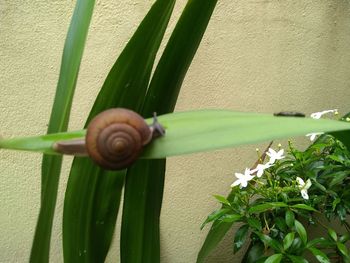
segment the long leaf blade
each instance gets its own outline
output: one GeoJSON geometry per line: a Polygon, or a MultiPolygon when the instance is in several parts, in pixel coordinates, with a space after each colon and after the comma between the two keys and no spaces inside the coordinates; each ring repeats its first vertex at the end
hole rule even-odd
{"type": "MultiPolygon", "coordinates": [[[[67,130],[72,101],[82,56],[95,1],[91,0],[86,1],[82,0],[78,0],[72,18],[65,43],[62,59],[59,79],[48,128],[48,134],[65,131],[67,130]]],[[[49,262],[49,254],[52,224],[57,195],[58,184],[62,161],[62,157],[58,156],[50,156],[44,155],[42,165],[42,173],[41,206],[31,252],[30,262],[49,262]]]]}
{"type": "MultiPolygon", "coordinates": [[[[108,251],[114,230],[124,179],[125,171],[114,173],[104,171],[95,165],[87,158],[76,158],[73,163],[68,183],[65,200],[63,229],[64,249],[65,262],[103,262],[108,251]],[[106,208],[101,210],[101,205],[106,208]],[[113,184],[116,187],[108,187],[113,184]]],[[[110,72],[96,100],[87,122],[98,113],[108,108],[115,107],[125,107],[138,110],[143,102],[156,53],[158,49],[174,5],[174,1],[157,0],[119,57],[110,72]]]]}
{"type": "MultiPolygon", "coordinates": [[[[122,225],[121,258],[122,262],[146,262],[155,263],[160,261],[160,252],[159,219],[164,185],[165,167],[165,160],[157,160],[145,161],[141,160],[134,165],[128,171],[125,189],[125,193],[122,225]],[[139,193],[144,193],[145,202],[141,202],[138,198],[139,193]],[[138,211],[136,218],[134,215],[134,211],[138,211]]],[[[216,0],[194,0],[188,2],[169,40],[156,69],[149,87],[142,111],[143,116],[151,116],[154,111],[159,114],[173,112],[183,80],[198,47],[216,3],[216,0]]]]}

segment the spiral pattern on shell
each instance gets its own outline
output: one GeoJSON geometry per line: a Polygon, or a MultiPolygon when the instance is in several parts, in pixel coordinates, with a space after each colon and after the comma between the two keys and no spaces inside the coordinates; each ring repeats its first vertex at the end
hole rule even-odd
{"type": "Polygon", "coordinates": [[[88,125],[86,137],[86,146],[89,156],[99,165],[110,170],[116,170],[123,169],[131,165],[138,157],[141,152],[144,145],[151,141],[152,135],[150,128],[141,116],[130,110],[119,108],[113,108],[105,111],[96,116],[88,125]]]}

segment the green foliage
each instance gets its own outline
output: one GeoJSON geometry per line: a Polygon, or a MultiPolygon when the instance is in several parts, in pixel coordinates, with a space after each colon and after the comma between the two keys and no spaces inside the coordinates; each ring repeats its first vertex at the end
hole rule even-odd
{"type": "MultiPolygon", "coordinates": [[[[206,249],[205,244],[212,243],[211,237],[215,236],[216,224],[223,221],[226,215],[233,215],[240,216],[239,221],[234,222],[231,226],[235,226],[238,222],[243,224],[235,234],[233,245],[233,252],[235,253],[244,247],[244,243],[248,245],[243,262],[307,262],[305,256],[309,251],[318,262],[329,262],[334,259],[349,262],[349,252],[346,246],[350,238],[350,228],[345,217],[350,214],[350,200],[349,189],[345,187],[349,182],[350,153],[344,145],[333,137],[328,135],[322,135],[304,151],[299,151],[290,142],[288,154],[276,160],[271,159],[267,162],[250,170],[251,177],[247,176],[248,185],[246,187],[241,183],[233,187],[229,197],[215,197],[223,207],[216,214],[208,217],[204,223],[214,222],[211,228],[200,253],[204,255],[206,249]],[[341,236],[333,229],[322,223],[322,217],[328,220],[338,219],[345,227],[348,232],[341,236]],[[328,234],[309,241],[308,228],[310,224],[324,229],[328,234]],[[262,176],[258,178],[259,169],[263,169],[262,176]]],[[[284,154],[280,148],[277,154],[284,154]]],[[[269,150],[268,155],[273,155],[273,151],[269,150]]],[[[221,241],[216,238],[215,245],[221,241]]],[[[236,178],[241,178],[242,175],[237,174],[236,178]]],[[[211,246],[209,250],[213,250],[216,246],[211,246]]]]}

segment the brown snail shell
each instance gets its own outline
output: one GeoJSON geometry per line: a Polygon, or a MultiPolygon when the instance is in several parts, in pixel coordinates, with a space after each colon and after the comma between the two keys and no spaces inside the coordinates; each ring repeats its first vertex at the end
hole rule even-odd
{"type": "Polygon", "coordinates": [[[87,128],[87,132],[85,142],[88,154],[96,163],[104,168],[111,170],[117,170],[126,168],[134,162],[138,157],[142,150],[143,146],[150,142],[152,138],[152,130],[141,116],[133,111],[121,108],[114,108],[105,111],[97,115],[89,124],[87,128]]]}

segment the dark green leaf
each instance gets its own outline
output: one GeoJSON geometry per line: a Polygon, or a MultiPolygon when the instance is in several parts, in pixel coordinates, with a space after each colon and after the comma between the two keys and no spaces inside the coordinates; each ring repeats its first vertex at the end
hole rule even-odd
{"type": "Polygon", "coordinates": [[[293,212],[289,210],[286,211],[285,219],[286,223],[290,228],[294,226],[295,222],[295,216],[293,212]]]}
{"type": "MultiPolygon", "coordinates": [[[[64,211],[63,228],[64,257],[66,262],[104,262],[113,235],[125,173],[125,171],[113,172],[104,171],[87,158],[75,158],[69,178],[66,193],[64,211]],[[102,203],[105,209],[101,209],[98,202],[102,203]],[[105,223],[97,225],[96,221],[105,223]],[[114,188],[108,188],[114,184],[114,188]]],[[[122,107],[139,110],[144,100],[154,60],[175,2],[158,0],[154,4],[117,60],[109,73],[90,113],[86,123],[90,121],[96,114],[108,108],[115,107],[122,107]]],[[[160,212],[155,209],[154,213],[160,212]]]]}
{"type": "Polygon", "coordinates": [[[205,259],[217,246],[228,231],[231,227],[233,223],[219,222],[218,220],[216,223],[215,221],[209,232],[205,240],[205,241],[200,250],[197,257],[197,263],[203,263],[205,259]]]}
{"type": "Polygon", "coordinates": [[[244,244],[246,241],[249,229],[249,225],[242,225],[236,232],[234,238],[234,253],[235,253],[240,250],[240,249],[244,244]]]}
{"type": "MultiPolygon", "coordinates": [[[[165,168],[165,160],[154,160],[150,161],[138,161],[128,173],[128,177],[134,177],[144,176],[145,180],[140,184],[135,180],[126,181],[125,193],[129,193],[130,200],[125,198],[124,205],[122,224],[122,239],[121,250],[122,262],[137,262],[141,258],[143,262],[156,263],[160,261],[159,215],[162,201],[162,191],[164,184],[165,169],[159,172],[159,167],[162,163],[165,168]],[[133,194],[140,192],[145,193],[146,203],[138,203],[133,194]],[[133,209],[141,211],[138,218],[132,218],[133,213],[124,212],[125,211],[132,211],[133,209]],[[145,167],[149,168],[140,175],[135,175],[135,171],[141,170],[145,167]],[[140,236],[143,236],[143,243],[139,242],[140,236]],[[141,226],[134,230],[134,224],[141,226]],[[159,176],[153,176],[155,172],[159,176]],[[156,206],[156,212],[152,212],[156,206]]],[[[217,1],[218,0],[190,0],[186,6],[169,40],[152,78],[141,112],[143,116],[150,117],[155,111],[159,114],[168,113],[173,111],[181,85],[192,59],[195,54],[203,35],[217,1]]]]}
{"type": "MultiPolygon", "coordinates": [[[[68,31],[64,47],[62,58],[59,78],[54,101],[47,132],[48,134],[66,131],[68,125],[70,112],[77,79],[86,39],[95,1],[93,0],[78,0],[71,21],[68,31]]],[[[56,156],[50,156],[44,155],[42,163],[41,201],[41,205],[33,242],[30,258],[30,262],[49,262],[49,256],[51,233],[53,219],[57,196],[59,177],[61,169],[62,157],[56,156]]]]}
{"type": "Polygon", "coordinates": [[[203,229],[206,224],[213,221],[218,219],[230,211],[231,209],[226,208],[222,208],[220,209],[215,211],[210,214],[205,221],[201,226],[201,229],[203,229]]]}
{"type": "Polygon", "coordinates": [[[261,221],[253,217],[249,217],[248,219],[247,217],[247,221],[250,227],[255,229],[259,231],[262,229],[261,222],[261,221]]]}
{"type": "Polygon", "coordinates": [[[250,213],[258,213],[265,212],[265,211],[281,207],[288,207],[288,205],[284,203],[280,202],[273,202],[269,203],[266,203],[257,205],[250,207],[249,212],[250,213]]]}
{"type": "Polygon", "coordinates": [[[279,242],[271,238],[270,236],[257,232],[254,231],[254,232],[266,246],[268,246],[272,248],[276,251],[279,252],[283,251],[283,248],[279,242]]]}
{"type": "Polygon", "coordinates": [[[262,243],[258,242],[258,243],[253,244],[248,248],[247,252],[244,257],[242,262],[245,263],[255,263],[260,262],[261,259],[262,263],[266,258],[264,255],[264,246],[262,243]]]}

